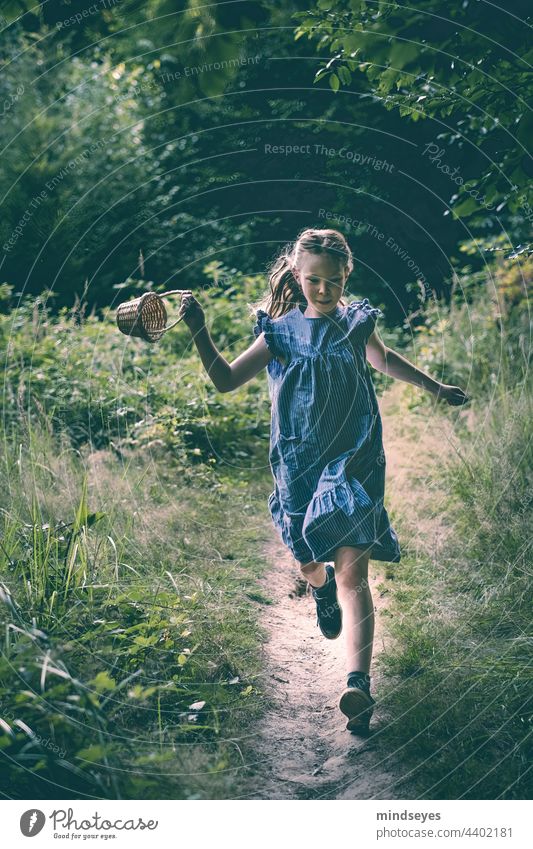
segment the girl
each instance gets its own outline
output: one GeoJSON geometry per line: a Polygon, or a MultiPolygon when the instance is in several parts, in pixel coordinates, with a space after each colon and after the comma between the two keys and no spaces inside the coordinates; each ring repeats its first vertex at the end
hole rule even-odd
{"type": "Polygon", "coordinates": [[[370,673],[374,628],[374,606],[368,582],[368,559],[400,562],[399,543],[384,506],[385,464],[380,413],[367,362],[387,375],[415,384],[456,406],[470,400],[459,387],[441,384],[383,344],[374,325],[382,312],[367,300],[346,302],[343,291],[353,266],[352,253],[342,233],[332,229],[304,229],[293,244],[286,247],[270,269],[270,291],[256,307],[255,342],[231,363],[227,362],[214,345],[206,328],[203,310],[189,290],[182,294],[180,313],[188,325],[206,371],[219,392],[232,392],[266,367],[272,408],[269,458],[275,485],[267,503],[275,526],[312,589],[317,609],[317,623],[324,637],[332,640],[345,630],[347,683],[338,706],[347,718],[348,731],[366,731],[375,702],[370,693],[370,673]]]}

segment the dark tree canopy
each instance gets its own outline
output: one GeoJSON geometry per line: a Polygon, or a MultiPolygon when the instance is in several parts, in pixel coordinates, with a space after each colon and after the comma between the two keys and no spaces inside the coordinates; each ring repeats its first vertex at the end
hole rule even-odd
{"type": "MultiPolygon", "coordinates": [[[[129,293],[147,285],[198,287],[208,263],[217,262],[229,272],[262,273],[281,247],[306,226],[337,226],[349,238],[356,260],[350,288],[387,305],[396,318],[417,303],[417,293],[447,292],[454,268],[463,262],[461,245],[474,239],[508,248],[527,242],[533,217],[529,190],[531,117],[527,8],[518,2],[505,10],[483,3],[446,4],[435,0],[415,4],[320,1],[310,6],[303,2],[176,3],[171,0],[61,0],[36,4],[21,0],[2,4],[0,60],[3,114],[0,130],[3,169],[0,177],[2,278],[21,292],[54,289],[60,304],[86,288],[89,301],[99,305],[112,302],[120,285],[129,293]]],[[[468,261],[478,267],[486,261],[482,250],[468,261]]]]}
{"type": "Polygon", "coordinates": [[[368,79],[373,94],[389,111],[394,109],[412,121],[432,118],[435,154],[440,150],[439,162],[453,174],[457,187],[450,198],[453,215],[476,220],[484,210],[498,213],[509,224],[509,214],[525,217],[532,204],[531,183],[533,164],[530,141],[533,136],[533,56],[531,4],[523,0],[515,0],[500,7],[495,4],[470,0],[451,4],[442,0],[425,0],[421,2],[367,2],[363,0],[318,0],[313,9],[299,14],[297,37],[306,36],[316,43],[321,56],[327,49],[332,57],[317,73],[316,80],[327,79],[333,91],[359,84],[361,73],[368,79]]]}

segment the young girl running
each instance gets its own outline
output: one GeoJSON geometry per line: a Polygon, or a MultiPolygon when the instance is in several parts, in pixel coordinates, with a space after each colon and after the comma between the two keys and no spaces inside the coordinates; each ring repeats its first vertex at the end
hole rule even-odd
{"type": "Polygon", "coordinates": [[[293,245],[287,245],[270,270],[270,291],[256,307],[255,342],[231,363],[227,362],[214,345],[206,328],[203,310],[190,291],[183,293],[180,309],[209,376],[220,393],[233,391],[266,368],[272,407],[269,461],[275,485],[267,503],[275,526],[311,587],[317,610],[317,623],[324,637],[332,640],[345,633],[347,685],[338,702],[351,732],[366,731],[375,702],[370,693],[370,674],[374,629],[374,606],[368,582],[368,559],[399,562],[401,555],[398,540],[384,506],[385,466],[380,411],[367,362],[383,373],[416,385],[457,406],[469,400],[459,387],[441,384],[383,344],[374,325],[382,312],[367,300],[346,302],[343,291],[353,266],[352,253],[342,233],[331,229],[304,229],[293,245]]]}

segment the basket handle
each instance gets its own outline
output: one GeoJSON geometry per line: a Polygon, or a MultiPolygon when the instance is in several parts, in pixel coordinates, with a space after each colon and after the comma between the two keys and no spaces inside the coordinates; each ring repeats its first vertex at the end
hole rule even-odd
{"type": "MultiPolygon", "coordinates": [[[[187,290],[172,290],[162,293],[155,293],[161,298],[176,294],[181,294],[187,290]]],[[[184,317],[183,315],[175,321],[159,332],[161,336],[168,331],[177,325],[184,317]]]]}

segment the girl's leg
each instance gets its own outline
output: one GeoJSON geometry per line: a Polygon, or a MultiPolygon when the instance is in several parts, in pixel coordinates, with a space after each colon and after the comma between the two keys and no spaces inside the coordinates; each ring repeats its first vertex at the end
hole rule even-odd
{"type": "Polygon", "coordinates": [[[302,575],[309,583],[312,587],[316,588],[325,584],[327,576],[324,563],[320,562],[311,561],[307,563],[302,563],[297,561],[299,567],[302,575]]]}
{"type": "Polygon", "coordinates": [[[351,546],[344,546],[336,549],[334,553],[335,573],[338,597],[342,610],[346,649],[346,673],[356,670],[369,673],[372,656],[374,631],[374,606],[368,582],[368,570],[369,554],[351,546]]]}

